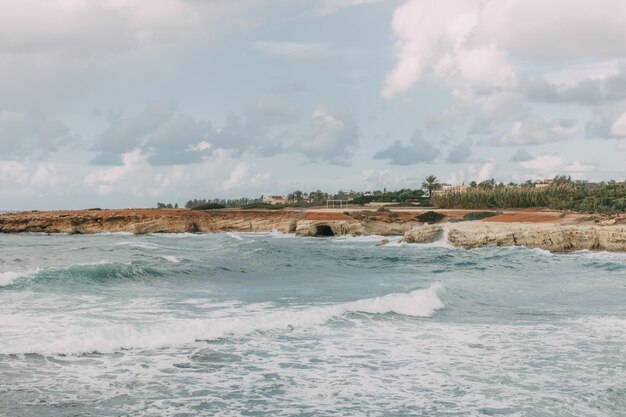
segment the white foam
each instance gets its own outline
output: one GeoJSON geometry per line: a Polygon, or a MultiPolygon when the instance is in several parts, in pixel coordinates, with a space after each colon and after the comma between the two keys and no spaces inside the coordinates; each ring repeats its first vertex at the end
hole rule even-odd
{"type": "Polygon", "coordinates": [[[579,251],[576,251],[571,254],[576,255],[587,257],[586,258],[602,260],[618,261],[622,260],[626,261],[626,253],[622,252],[595,251],[583,250],[579,251]]]}
{"type": "Polygon", "coordinates": [[[429,243],[419,244],[416,246],[436,247],[441,248],[458,249],[449,243],[449,227],[446,223],[442,227],[442,232],[434,241],[429,243]]]}
{"type": "Polygon", "coordinates": [[[176,257],[172,255],[165,255],[161,257],[168,261],[172,263],[180,263],[180,260],[176,257]]]}
{"type": "Polygon", "coordinates": [[[237,234],[230,232],[225,233],[230,237],[234,239],[242,241],[243,239],[242,237],[237,235],[237,234]]]}
{"type": "Polygon", "coordinates": [[[445,306],[438,296],[438,292],[442,286],[434,285],[427,289],[413,291],[409,293],[396,293],[374,298],[361,300],[349,303],[343,305],[346,312],[352,311],[379,314],[389,313],[391,312],[404,315],[418,317],[429,317],[436,311],[445,307],[445,306]]]}
{"type": "Polygon", "coordinates": [[[230,336],[241,336],[259,331],[273,331],[293,327],[297,328],[322,325],[331,319],[348,313],[359,312],[374,314],[394,313],[415,317],[428,317],[446,306],[438,297],[439,284],[429,288],[405,293],[395,293],[379,297],[323,306],[278,309],[272,304],[253,305],[243,310],[239,309],[225,317],[223,311],[200,318],[184,318],[168,317],[162,313],[158,322],[146,325],[140,320],[134,324],[129,318],[134,314],[132,310],[122,314],[124,321],[106,322],[101,319],[78,317],[71,315],[60,316],[56,313],[52,316],[13,314],[1,314],[0,320],[5,328],[3,337],[0,341],[0,354],[13,354],[34,353],[53,354],[57,353],[74,354],[94,352],[107,353],[124,349],[151,349],[188,344],[198,340],[209,340],[230,336]]]}
{"type": "Polygon", "coordinates": [[[0,287],[5,286],[11,285],[12,284],[19,278],[25,275],[25,273],[16,272],[12,271],[8,271],[6,272],[0,272],[0,287]]]}
{"type": "Polygon", "coordinates": [[[124,241],[122,242],[118,242],[114,244],[116,245],[123,246],[127,246],[150,250],[157,249],[161,249],[161,246],[149,243],[144,242],[124,241]]]}
{"type": "Polygon", "coordinates": [[[338,236],[331,240],[334,242],[349,242],[378,243],[383,240],[389,240],[390,242],[397,241],[401,238],[398,236],[372,235],[361,235],[357,236],[345,235],[343,236],[338,236]]]}

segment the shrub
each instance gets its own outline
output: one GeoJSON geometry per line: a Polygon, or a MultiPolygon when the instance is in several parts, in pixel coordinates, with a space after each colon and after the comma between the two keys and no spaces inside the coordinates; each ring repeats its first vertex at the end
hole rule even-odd
{"type": "Polygon", "coordinates": [[[478,220],[495,216],[496,216],[502,213],[491,211],[483,211],[481,212],[474,212],[468,213],[463,216],[463,219],[467,221],[478,220]]]}
{"type": "Polygon", "coordinates": [[[204,203],[206,204],[201,204],[193,207],[190,209],[195,210],[206,210],[223,209],[226,207],[225,206],[221,204],[217,203],[204,203]]]}
{"type": "Polygon", "coordinates": [[[245,210],[258,209],[275,210],[279,210],[285,207],[283,206],[285,205],[276,205],[265,203],[256,203],[254,204],[250,204],[242,206],[241,208],[245,210]]]}
{"type": "Polygon", "coordinates": [[[427,211],[416,216],[416,219],[421,222],[430,223],[436,223],[441,221],[446,217],[444,214],[437,212],[431,211],[427,211]]]}

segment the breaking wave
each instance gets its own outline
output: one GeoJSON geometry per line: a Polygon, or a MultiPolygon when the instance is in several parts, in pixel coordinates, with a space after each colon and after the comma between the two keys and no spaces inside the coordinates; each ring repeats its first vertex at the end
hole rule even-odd
{"type": "MultiPolygon", "coordinates": [[[[43,321],[35,325],[41,329],[31,329],[24,334],[0,341],[0,354],[24,354],[28,353],[57,354],[109,353],[125,349],[151,349],[182,345],[204,340],[212,340],[225,337],[239,337],[256,332],[275,331],[285,329],[291,330],[324,324],[334,318],[353,313],[383,314],[392,313],[414,317],[429,317],[445,306],[438,296],[440,285],[434,285],[429,288],[417,290],[407,293],[394,293],[380,297],[359,300],[350,302],[314,307],[290,308],[278,308],[272,304],[257,306],[252,305],[235,315],[223,317],[164,319],[148,326],[128,321],[115,323],[93,323],[85,322],[80,326],[74,323],[81,321],[66,317],[67,325],[58,322],[53,324],[43,321]],[[44,326],[48,331],[42,332],[44,326]]],[[[12,318],[0,316],[2,320],[12,318]]],[[[18,316],[11,320],[22,320],[18,316]]]]}

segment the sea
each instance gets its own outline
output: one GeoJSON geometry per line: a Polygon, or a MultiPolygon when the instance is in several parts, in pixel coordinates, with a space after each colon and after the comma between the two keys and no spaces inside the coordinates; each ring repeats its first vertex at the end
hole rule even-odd
{"type": "Polygon", "coordinates": [[[492,247],[469,250],[452,248],[443,241],[427,244],[403,244],[393,237],[388,245],[378,246],[381,236],[305,238],[275,233],[222,233],[202,234],[0,235],[0,417],[130,416],[626,416],[626,254],[598,252],[558,254],[520,247],[492,247]]]}

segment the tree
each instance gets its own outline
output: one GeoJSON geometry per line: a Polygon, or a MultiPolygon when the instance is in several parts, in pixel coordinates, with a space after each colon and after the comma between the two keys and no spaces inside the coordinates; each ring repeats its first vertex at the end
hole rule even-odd
{"type": "Polygon", "coordinates": [[[432,175],[428,175],[422,183],[422,188],[428,190],[428,193],[429,197],[432,197],[432,193],[433,191],[441,189],[441,184],[436,176],[432,175]]]}
{"type": "Polygon", "coordinates": [[[496,184],[495,179],[491,178],[492,179],[482,181],[478,184],[478,188],[482,190],[490,190],[494,188],[495,188],[496,184]]]}

